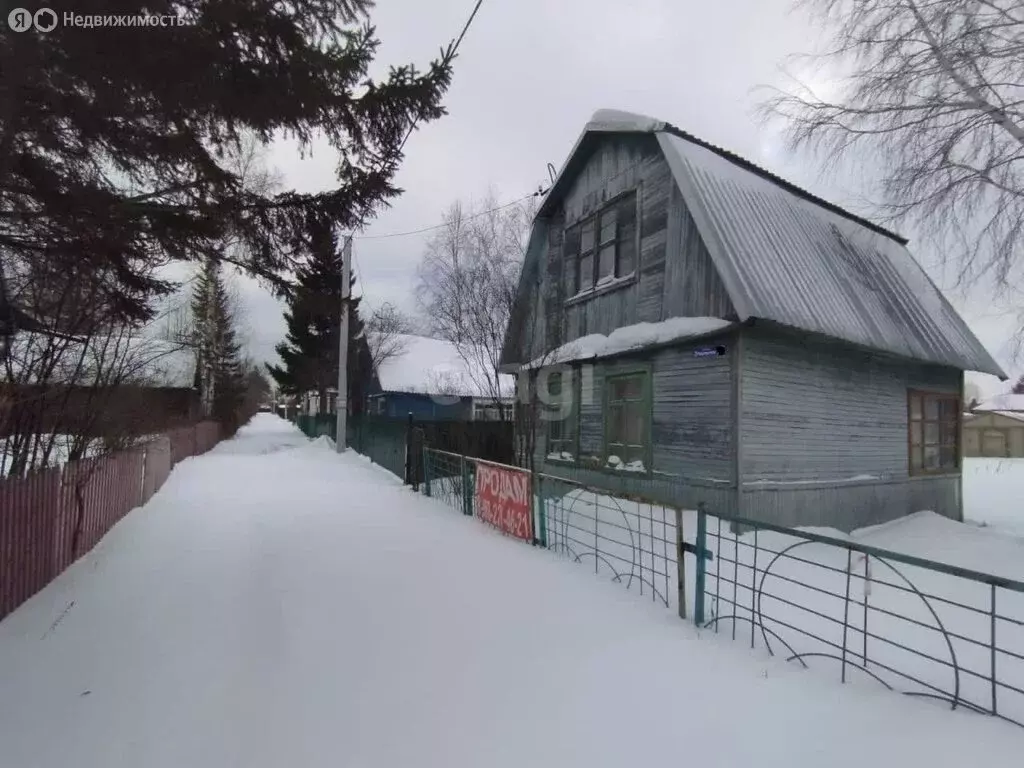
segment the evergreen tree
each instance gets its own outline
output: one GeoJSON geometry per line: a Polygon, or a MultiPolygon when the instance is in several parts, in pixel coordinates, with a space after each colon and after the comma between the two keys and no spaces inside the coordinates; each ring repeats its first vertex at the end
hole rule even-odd
{"type": "Polygon", "coordinates": [[[246,378],[241,356],[241,349],[236,337],[235,321],[231,308],[231,304],[219,262],[209,257],[197,277],[192,304],[193,328],[193,345],[196,351],[195,383],[200,392],[204,415],[222,423],[231,431],[238,426],[246,390],[246,378]]]}
{"type": "Polygon", "coordinates": [[[60,23],[50,33],[18,32],[0,23],[0,242],[8,275],[38,270],[42,284],[47,274],[74,274],[84,285],[100,274],[112,317],[143,320],[151,315],[152,298],[175,288],[154,270],[171,259],[201,260],[211,256],[235,263],[285,292],[307,221],[320,216],[347,228],[356,226],[400,192],[392,183],[410,125],[436,119],[445,112],[440,103],[451,79],[451,46],[423,72],[410,65],[387,68],[375,59],[379,43],[367,18],[372,0],[304,0],[295,4],[268,0],[109,0],[68,9],[81,16],[94,11],[126,18],[151,17],[155,25],[81,28],[60,23]],[[295,138],[303,151],[322,138],[338,153],[335,188],[313,194],[248,189],[228,160],[249,135],[265,146],[280,134],[295,138]],[[236,250],[220,249],[229,239],[240,244],[236,250]],[[388,73],[381,79],[369,78],[370,70],[388,73]],[[175,16],[184,23],[162,23],[175,16]]]}
{"type": "MultiPolygon", "coordinates": [[[[294,394],[315,391],[319,396],[319,413],[329,414],[327,391],[336,388],[338,379],[338,335],[342,302],[341,287],[341,257],[338,239],[333,227],[323,224],[313,226],[309,240],[311,251],[308,259],[298,272],[296,285],[291,292],[285,317],[287,327],[286,340],[275,348],[283,365],[268,365],[267,370],[283,394],[294,394]]],[[[356,278],[353,271],[349,287],[348,398],[352,412],[360,412],[366,393],[366,376],[372,369],[362,321],[359,314],[360,298],[353,296],[356,278]]]]}

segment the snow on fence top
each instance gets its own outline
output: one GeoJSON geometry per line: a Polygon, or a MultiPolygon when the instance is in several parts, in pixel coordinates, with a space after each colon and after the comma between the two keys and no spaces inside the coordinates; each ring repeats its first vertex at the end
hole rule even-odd
{"type": "Polygon", "coordinates": [[[611,356],[652,346],[690,339],[700,338],[728,328],[735,324],[721,318],[705,317],[675,317],[656,323],[640,323],[615,329],[610,335],[592,334],[564,344],[553,351],[530,362],[526,367],[532,368],[611,356]]]}
{"type": "MultiPolygon", "coordinates": [[[[482,364],[470,364],[462,357],[454,344],[448,341],[407,334],[398,337],[401,341],[399,352],[381,363],[377,372],[383,392],[396,392],[484,397],[493,396],[493,390],[487,383],[494,380],[495,372],[486,370],[482,364]]],[[[513,376],[500,375],[501,393],[511,396],[513,389],[513,376]]]]}

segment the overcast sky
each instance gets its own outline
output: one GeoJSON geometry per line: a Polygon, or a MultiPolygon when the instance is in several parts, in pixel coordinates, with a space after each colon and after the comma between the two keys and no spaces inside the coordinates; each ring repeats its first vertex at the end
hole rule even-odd
{"type": "MultiPolygon", "coordinates": [[[[413,312],[415,272],[428,234],[388,238],[378,236],[432,226],[453,200],[480,199],[491,189],[501,203],[519,198],[548,183],[547,162],[559,169],[586,121],[597,108],[615,108],[654,116],[746,157],[841,205],[853,203],[854,180],[820,176],[812,161],[788,155],[775,134],[761,125],[753,111],[762,95],[756,88],[782,82],[780,66],[789,54],[810,51],[823,36],[801,13],[791,12],[791,0],[733,0],[721,4],[682,3],[677,0],[562,0],[485,0],[462,46],[446,103],[449,115],[420,129],[411,137],[397,182],[406,192],[366,228],[354,245],[356,271],[365,303],[393,302],[413,312]]],[[[381,0],[372,17],[382,43],[378,60],[380,64],[427,63],[461,29],[474,0],[381,0]]],[[[1019,374],[1009,343],[1015,318],[984,300],[946,292],[990,351],[1011,374],[1019,374]]],[[[258,360],[275,360],[273,347],[285,333],[279,302],[247,280],[241,288],[249,329],[251,354],[258,360]]],[[[325,147],[302,160],[292,144],[275,145],[270,162],[282,173],[286,184],[305,192],[330,185],[336,160],[325,147]]],[[[913,233],[903,228],[913,252],[925,266],[939,261],[934,254],[921,253],[913,233]]],[[[988,393],[1005,388],[993,377],[974,377],[988,393]]],[[[932,276],[941,287],[951,288],[950,280],[933,268],[932,276]]]]}

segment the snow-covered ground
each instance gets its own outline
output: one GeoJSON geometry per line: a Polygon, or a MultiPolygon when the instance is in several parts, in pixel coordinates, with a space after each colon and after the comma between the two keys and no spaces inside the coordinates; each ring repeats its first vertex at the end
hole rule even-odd
{"type": "Polygon", "coordinates": [[[595,578],[593,572],[501,535],[435,501],[414,494],[386,472],[351,453],[340,457],[275,416],[260,414],[234,438],[203,457],[185,460],[149,504],[126,517],[94,550],[0,625],[0,766],[108,768],[329,766],[335,768],[666,765],[687,760],[703,766],[809,767],[1019,765],[1024,731],[991,719],[901,697],[858,682],[845,686],[700,632],[668,610],[595,578]]]}
{"type": "Polygon", "coordinates": [[[970,458],[964,460],[963,485],[965,520],[987,526],[992,526],[995,530],[1024,538],[1024,459],[970,458]]]}

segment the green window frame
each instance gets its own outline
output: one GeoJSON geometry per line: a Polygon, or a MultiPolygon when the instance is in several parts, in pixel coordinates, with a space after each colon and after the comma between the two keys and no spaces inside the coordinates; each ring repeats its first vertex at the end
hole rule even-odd
{"type": "Polygon", "coordinates": [[[574,397],[574,381],[578,378],[571,373],[567,376],[561,372],[551,372],[547,378],[547,388],[548,396],[547,403],[541,403],[546,415],[546,438],[545,453],[547,457],[557,454],[561,461],[575,460],[576,452],[578,405],[578,398],[574,397]],[[565,458],[563,454],[571,455],[572,459],[565,458]],[[565,406],[567,399],[569,407],[566,412],[565,406]]]}
{"type": "Polygon", "coordinates": [[[958,471],[960,467],[960,429],[962,416],[960,398],[955,394],[913,390],[908,390],[908,455],[909,474],[914,475],[940,474],[958,471]]]}
{"type": "Polygon", "coordinates": [[[643,462],[643,471],[649,472],[651,467],[652,423],[651,372],[647,369],[609,374],[604,379],[604,454],[605,464],[613,456],[618,457],[622,466],[637,461],[643,462]]]}

